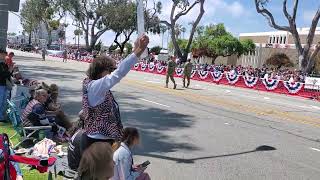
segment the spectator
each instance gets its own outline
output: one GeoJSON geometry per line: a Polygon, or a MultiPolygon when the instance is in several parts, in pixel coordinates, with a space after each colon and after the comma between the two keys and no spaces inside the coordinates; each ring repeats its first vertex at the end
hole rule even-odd
{"type": "Polygon", "coordinates": [[[95,142],[89,147],[85,150],[83,154],[79,165],[78,172],[78,180],[106,180],[112,177],[114,172],[114,164],[112,158],[112,154],[113,154],[111,146],[108,143],[104,142],[95,142]]]}
{"type": "Polygon", "coordinates": [[[52,84],[48,87],[49,96],[45,104],[46,110],[46,112],[49,118],[50,122],[54,122],[60,126],[64,127],[67,131],[72,126],[70,122],[64,112],[61,107],[61,105],[58,101],[59,92],[59,88],[56,84],[52,84]]]}
{"type": "Polygon", "coordinates": [[[44,46],[42,49],[42,57],[43,61],[45,61],[45,57],[47,53],[46,48],[44,46]]]}
{"type": "Polygon", "coordinates": [[[6,103],[7,97],[8,99],[8,92],[11,87],[12,89],[11,82],[11,74],[9,70],[9,68],[5,62],[5,58],[7,54],[5,50],[0,49],[0,121],[4,121],[4,114],[6,103]]]}
{"type": "Polygon", "coordinates": [[[36,90],[35,94],[35,98],[29,102],[22,115],[22,120],[25,127],[32,126],[43,126],[48,125],[50,124],[48,119],[46,115],[44,103],[46,102],[48,98],[48,94],[46,90],[42,89],[38,90],[36,90]]]}
{"type": "Polygon", "coordinates": [[[83,80],[83,94],[82,107],[84,115],[84,134],[81,141],[81,153],[94,142],[99,142],[101,141],[110,143],[111,145],[121,139],[123,128],[120,116],[119,106],[117,102],[116,102],[110,89],[120,81],[130,70],[137,61],[140,56],[146,48],[149,42],[149,38],[147,36],[143,36],[137,39],[133,53],[120,63],[119,67],[117,69],[115,60],[109,57],[101,56],[93,60],[87,72],[88,77],[83,80]]]}
{"type": "Polygon", "coordinates": [[[143,167],[140,165],[134,165],[133,162],[132,151],[131,153],[132,148],[133,148],[139,144],[140,140],[138,131],[136,128],[132,128],[128,127],[130,128],[125,128],[124,133],[122,140],[121,145],[114,153],[113,160],[115,163],[114,174],[114,178],[113,176],[112,180],[149,180],[150,178],[148,174],[144,172],[146,168],[147,167],[143,167]]]}
{"type": "Polygon", "coordinates": [[[63,62],[67,62],[68,54],[66,47],[63,52],[63,62]]]}
{"type": "Polygon", "coordinates": [[[14,63],[12,58],[14,57],[14,53],[12,52],[11,51],[8,55],[8,56],[5,57],[5,62],[9,68],[10,72],[13,70],[14,66],[15,63],[14,63]]]}

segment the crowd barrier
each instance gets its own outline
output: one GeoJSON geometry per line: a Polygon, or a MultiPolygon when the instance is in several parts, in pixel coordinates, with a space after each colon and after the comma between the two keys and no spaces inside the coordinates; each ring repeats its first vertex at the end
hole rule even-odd
{"type": "MultiPolygon", "coordinates": [[[[93,60],[93,58],[89,56],[82,56],[79,60],[73,55],[68,55],[67,58],[67,60],[72,60],[84,62],[91,63],[93,60]]],[[[63,55],[52,54],[48,56],[59,58],[63,58],[63,55]]]]}
{"type": "MultiPolygon", "coordinates": [[[[219,71],[209,71],[193,70],[191,76],[192,80],[202,81],[205,82],[226,85],[257,90],[281,94],[296,96],[313,99],[320,100],[320,86],[309,89],[304,89],[305,83],[295,82],[291,83],[291,82],[273,79],[267,79],[262,78],[232,74],[228,73],[229,72],[222,73],[219,71]]],[[[166,73],[166,66],[154,65],[155,64],[136,63],[132,69],[136,71],[139,71],[151,73],[165,75],[166,73]]],[[[183,68],[176,68],[174,76],[182,78],[183,74],[183,68]]],[[[84,62],[91,63],[93,59],[92,57],[82,57],[80,61],[84,62]]],[[[76,60],[75,56],[69,55],[68,58],[70,60],[76,60]]],[[[51,55],[54,57],[62,58],[62,55],[51,55]]]]}
{"type": "MultiPolygon", "coordinates": [[[[205,82],[226,85],[257,90],[276,93],[302,97],[307,98],[320,100],[320,87],[316,87],[313,89],[304,89],[305,83],[295,82],[291,83],[291,82],[273,79],[265,79],[256,77],[244,76],[240,75],[232,74],[228,72],[223,73],[219,71],[210,72],[210,71],[193,70],[191,74],[192,81],[193,80],[201,81],[205,82]]],[[[133,70],[157,74],[166,75],[166,66],[161,66],[150,64],[138,63],[134,65],[133,70]]],[[[183,77],[183,68],[176,68],[174,76],[177,77],[183,77]]]]}

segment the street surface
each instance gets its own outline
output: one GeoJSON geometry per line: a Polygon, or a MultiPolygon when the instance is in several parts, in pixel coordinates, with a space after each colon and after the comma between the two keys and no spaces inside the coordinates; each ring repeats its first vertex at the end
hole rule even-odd
{"type": "MultiPolygon", "coordinates": [[[[193,81],[190,89],[182,89],[182,80],[177,78],[178,86],[177,90],[170,89],[164,88],[165,77],[151,74],[132,71],[120,84],[113,88],[114,93],[120,105],[122,120],[125,126],[133,126],[140,129],[142,141],[141,146],[135,150],[135,163],[141,163],[147,160],[151,162],[147,170],[153,179],[158,180],[287,180],[320,180],[320,102],[300,98],[225,86],[193,81]],[[271,151],[260,151],[255,148],[266,145],[276,149],[271,151]]],[[[64,108],[75,121],[81,106],[81,83],[89,64],[71,61],[64,63],[58,59],[43,61],[27,53],[26,57],[14,57],[15,61],[25,77],[51,83],[57,83],[61,89],[61,100],[64,108]]]]}

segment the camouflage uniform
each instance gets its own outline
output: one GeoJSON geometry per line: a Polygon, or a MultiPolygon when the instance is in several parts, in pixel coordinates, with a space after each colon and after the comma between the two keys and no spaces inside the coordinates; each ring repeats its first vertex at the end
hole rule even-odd
{"type": "Polygon", "coordinates": [[[187,87],[188,88],[190,84],[190,80],[193,66],[191,62],[186,62],[184,66],[183,75],[184,73],[183,78],[183,87],[187,87]],[[187,81],[187,86],[185,86],[185,80],[186,78],[188,82],[187,81]]]}
{"type": "Polygon", "coordinates": [[[173,60],[169,60],[168,63],[167,69],[166,80],[166,87],[168,87],[169,79],[169,77],[174,84],[174,89],[176,88],[176,84],[174,78],[174,74],[176,66],[176,64],[173,60]]]}

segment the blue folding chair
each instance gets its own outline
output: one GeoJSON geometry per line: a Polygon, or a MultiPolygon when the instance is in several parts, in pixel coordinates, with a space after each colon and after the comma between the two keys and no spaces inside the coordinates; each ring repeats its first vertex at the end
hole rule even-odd
{"type": "Polygon", "coordinates": [[[8,105],[7,114],[12,124],[14,129],[15,129],[16,133],[12,136],[9,138],[11,139],[17,135],[19,135],[23,138],[22,139],[18,144],[14,146],[14,149],[24,142],[24,141],[32,139],[32,135],[41,130],[49,130],[53,127],[49,126],[37,126],[25,127],[22,125],[22,121],[20,116],[20,112],[17,110],[16,106],[12,101],[8,100],[7,101],[8,105]],[[27,134],[26,131],[31,132],[27,134]]]}

